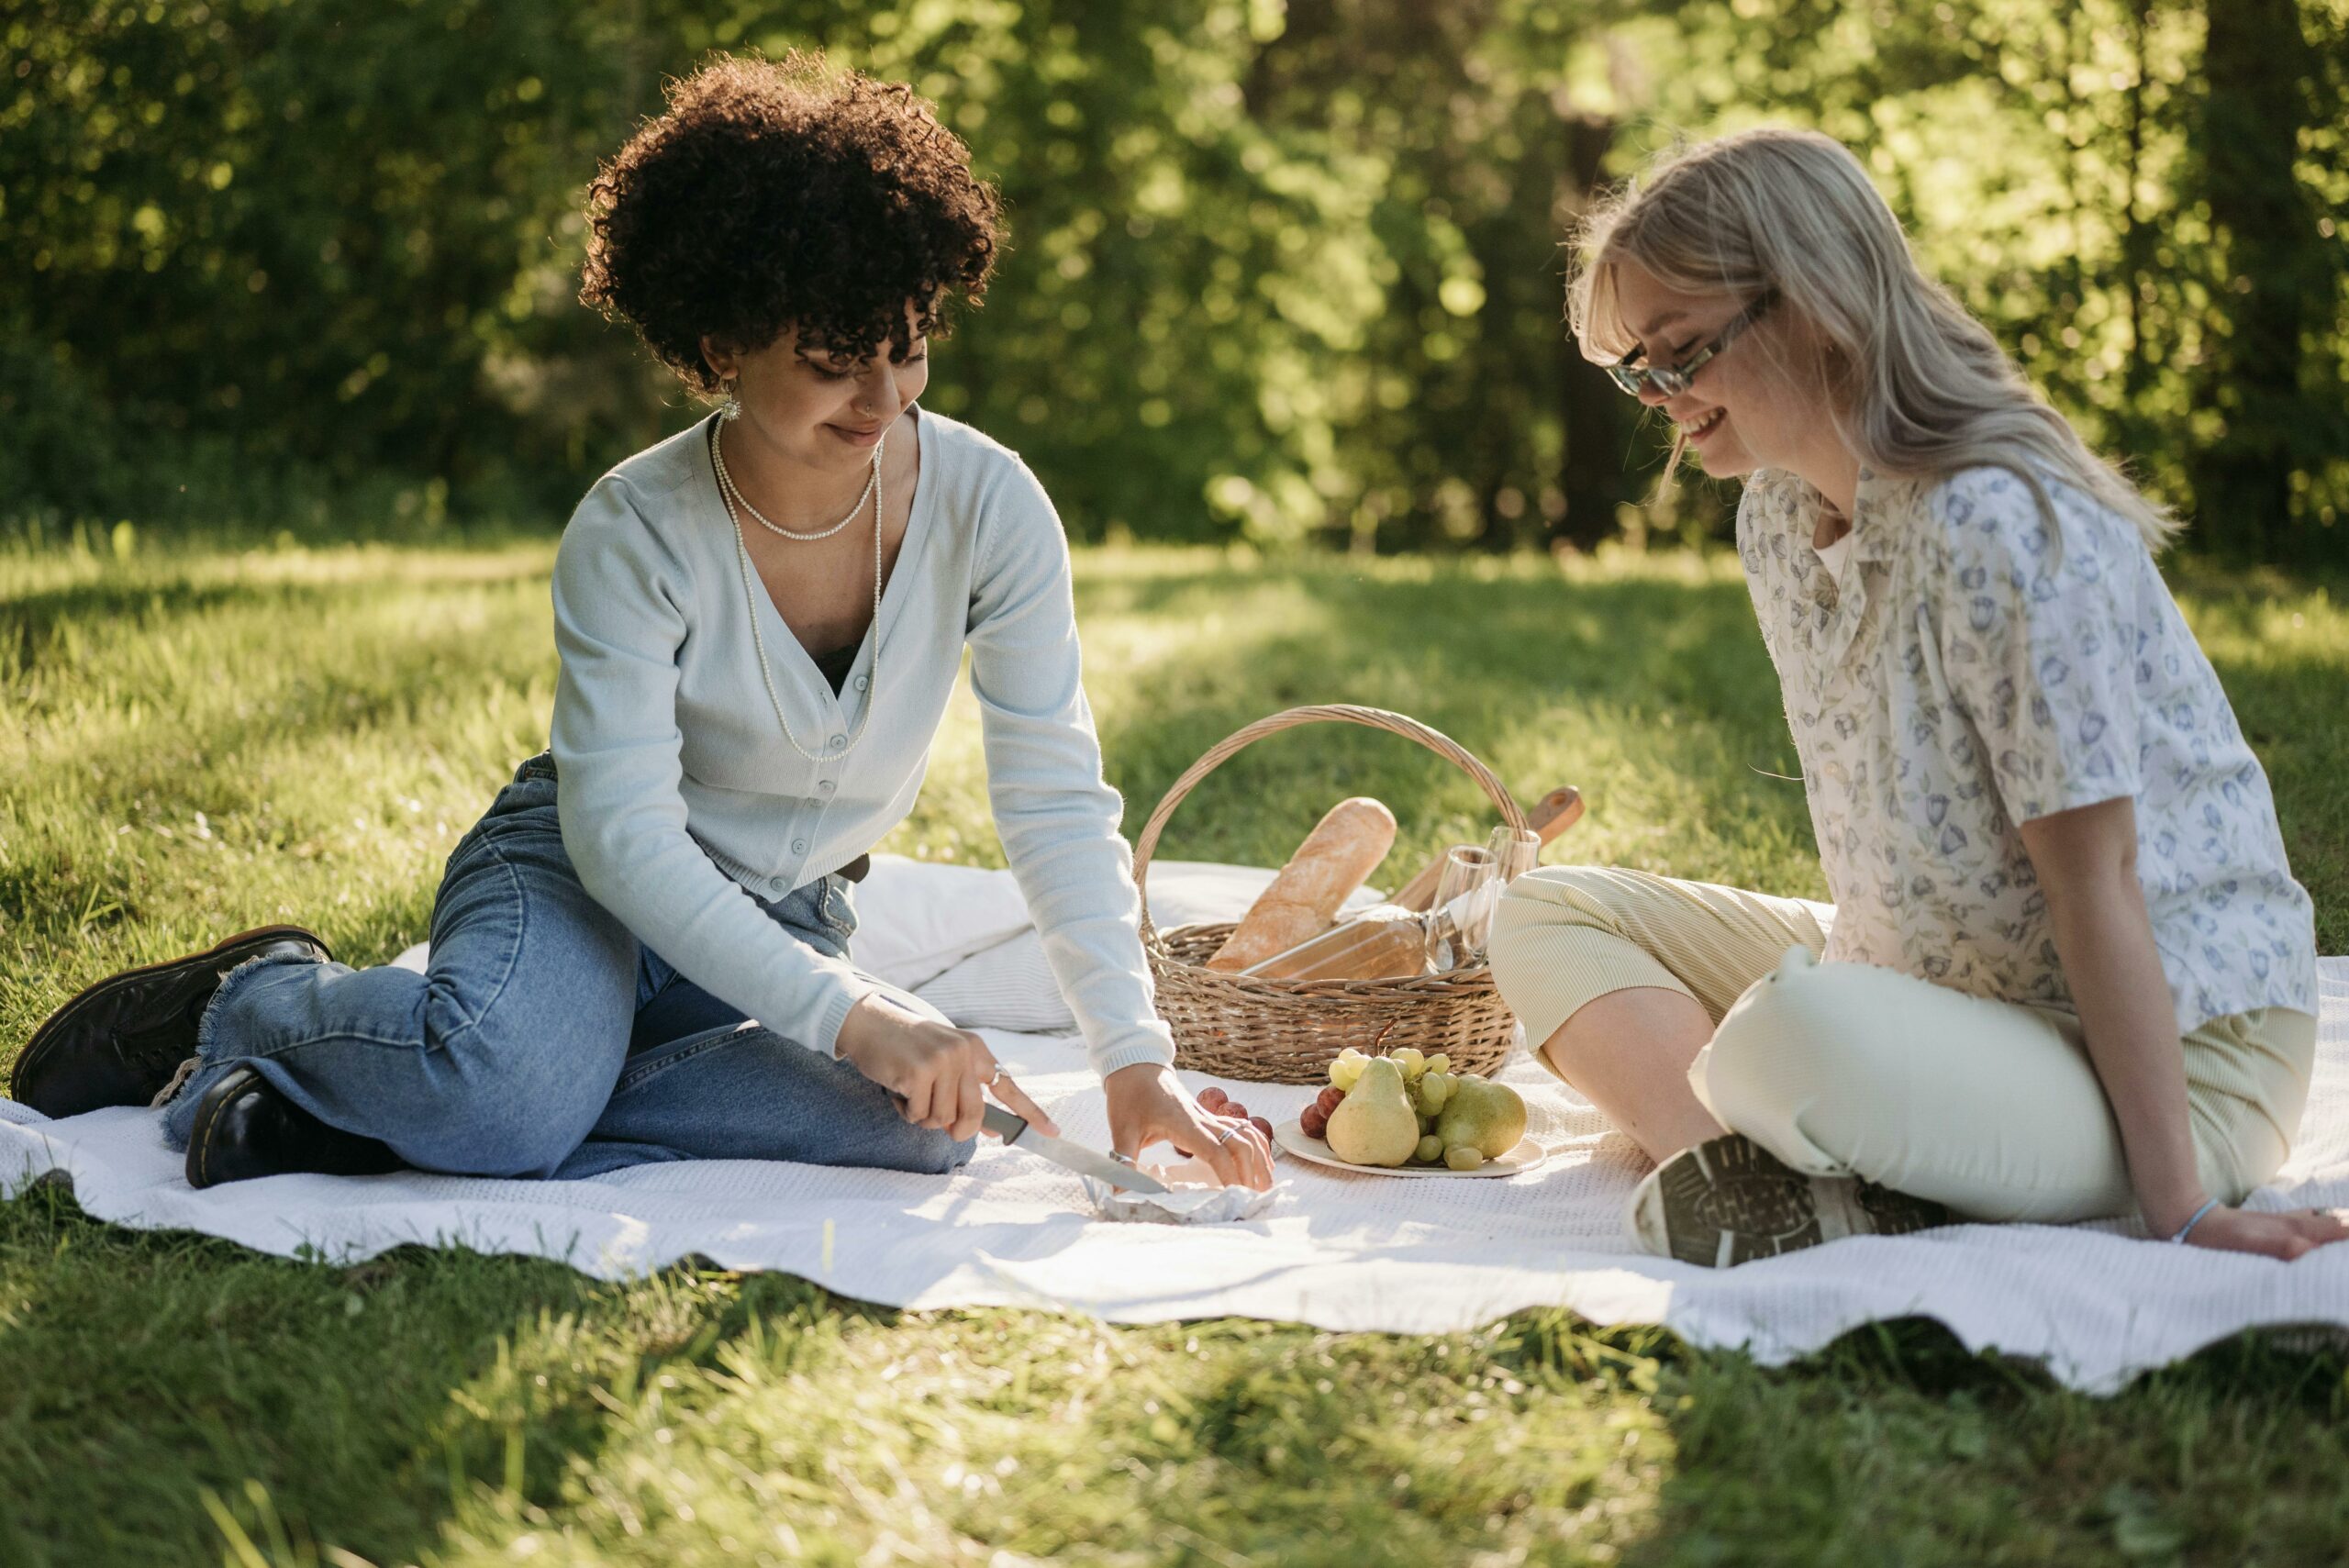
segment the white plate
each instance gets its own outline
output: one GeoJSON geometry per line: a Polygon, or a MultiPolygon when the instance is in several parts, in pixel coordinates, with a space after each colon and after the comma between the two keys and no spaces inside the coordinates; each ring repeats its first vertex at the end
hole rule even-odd
{"type": "Polygon", "coordinates": [[[1275,1126],[1275,1140],[1283,1150],[1305,1161],[1351,1173],[1384,1176],[1460,1178],[1506,1177],[1533,1169],[1547,1160],[1548,1151],[1528,1135],[1509,1151],[1471,1171],[1460,1172],[1442,1165],[1383,1167],[1356,1164],[1337,1157],[1325,1140],[1304,1134],[1299,1120],[1292,1118],[1275,1126]]]}

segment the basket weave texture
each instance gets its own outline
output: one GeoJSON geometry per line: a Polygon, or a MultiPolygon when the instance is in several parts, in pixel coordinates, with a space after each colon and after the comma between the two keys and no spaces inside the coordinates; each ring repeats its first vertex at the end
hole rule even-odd
{"type": "Polygon", "coordinates": [[[1323,705],[1289,709],[1241,728],[1207,752],[1172,785],[1147,823],[1135,850],[1135,875],[1141,893],[1141,940],[1154,978],[1158,1009],[1170,1025],[1176,1048],[1175,1066],[1230,1079],[1288,1084],[1324,1083],[1329,1062],[1349,1046],[1375,1056],[1411,1046],[1425,1054],[1446,1053],[1454,1071],[1488,1074],[1499,1069],[1511,1047],[1515,1023],[1486,964],[1414,977],[1365,980],[1280,980],[1212,971],[1204,966],[1235,928],[1233,921],[1191,925],[1161,933],[1152,924],[1148,906],[1147,871],[1163,830],[1176,807],[1207,774],[1246,746],[1271,734],[1317,722],[1345,722],[1379,729],[1416,741],[1464,771],[1481,786],[1511,828],[1529,831],[1521,808],[1484,763],[1447,736],[1400,713],[1351,705],[1323,705]]]}

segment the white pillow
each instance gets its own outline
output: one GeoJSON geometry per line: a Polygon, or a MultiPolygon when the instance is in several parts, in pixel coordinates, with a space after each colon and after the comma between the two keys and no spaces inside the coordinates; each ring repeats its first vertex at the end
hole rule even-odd
{"type": "Polygon", "coordinates": [[[875,854],[869,875],[852,890],[859,928],[850,946],[857,968],[912,991],[974,953],[997,945],[1031,927],[1028,912],[1011,873],[919,861],[902,856],[875,854]]]}
{"type": "Polygon", "coordinates": [[[1040,933],[1032,929],[968,958],[917,990],[916,995],[944,1013],[958,1028],[997,1029],[1030,1033],[1058,1034],[1075,1031],[1075,1020],[1045,959],[1040,933]]]}

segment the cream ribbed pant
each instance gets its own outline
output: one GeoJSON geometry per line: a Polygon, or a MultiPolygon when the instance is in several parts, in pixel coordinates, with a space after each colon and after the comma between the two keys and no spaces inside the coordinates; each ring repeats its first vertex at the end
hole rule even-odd
{"type": "MultiPolygon", "coordinates": [[[[2070,1012],[1978,998],[1882,966],[1818,962],[1834,911],[1827,906],[1618,869],[1556,867],[1533,870],[1510,884],[1499,904],[1489,951],[1497,982],[1537,1051],[1584,1004],[1615,989],[1660,986],[1697,999],[1718,1027],[1689,1069],[1690,1086],[1716,1119],[1807,1174],[1862,1176],[1976,1219],[2055,1222],[2136,1212],[2119,1131],[2070,1012]]],[[[2207,1192],[2233,1204],[2281,1167],[2306,1101],[2317,1023],[2306,1014],[2272,1008],[2211,1020],[2182,1038],[2193,1140],[2207,1192]]]]}

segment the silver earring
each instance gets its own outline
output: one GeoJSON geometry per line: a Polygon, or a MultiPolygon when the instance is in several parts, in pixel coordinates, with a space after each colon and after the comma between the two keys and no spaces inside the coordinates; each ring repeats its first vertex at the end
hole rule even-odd
{"type": "Polygon", "coordinates": [[[741,413],[741,406],[735,393],[735,382],[729,381],[722,384],[726,398],[720,408],[720,416],[723,420],[730,422],[739,418],[741,413]]]}

